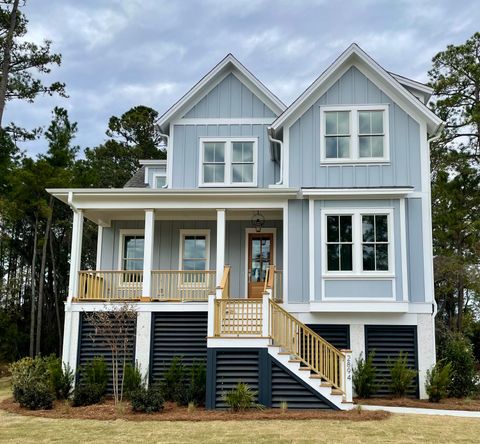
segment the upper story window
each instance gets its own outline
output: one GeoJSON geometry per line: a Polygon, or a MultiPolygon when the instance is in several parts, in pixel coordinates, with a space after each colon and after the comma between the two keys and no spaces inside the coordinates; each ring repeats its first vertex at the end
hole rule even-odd
{"type": "Polygon", "coordinates": [[[153,182],[154,188],[159,189],[164,188],[166,185],[167,181],[166,176],[166,172],[164,172],[160,173],[154,174],[153,178],[153,182]]]}
{"type": "Polygon", "coordinates": [[[347,274],[360,275],[389,275],[393,274],[392,210],[385,209],[373,210],[328,210],[324,218],[325,226],[323,232],[324,242],[325,274],[329,275],[336,274],[343,275],[347,274]]]}
{"type": "Polygon", "coordinates": [[[206,139],[200,139],[200,159],[199,186],[256,186],[257,178],[257,139],[249,138],[221,138],[206,139]]]}
{"type": "Polygon", "coordinates": [[[362,105],[360,106],[347,106],[321,107],[321,122],[320,126],[321,138],[321,160],[325,163],[354,163],[389,162],[388,111],[388,105],[362,105]]]}

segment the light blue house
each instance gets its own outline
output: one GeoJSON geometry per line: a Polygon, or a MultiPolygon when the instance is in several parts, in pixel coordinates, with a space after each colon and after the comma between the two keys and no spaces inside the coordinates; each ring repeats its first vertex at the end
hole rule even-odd
{"type": "Polygon", "coordinates": [[[158,125],[167,143],[168,161],[148,160],[123,189],[56,189],[49,192],[72,207],[74,218],[69,293],[66,309],[63,359],[75,368],[105,350],[92,342],[84,312],[109,309],[120,301],[132,301],[138,313],[132,328],[132,356],[152,383],[162,377],[165,366],[177,354],[188,364],[198,359],[207,361],[207,407],[222,407],[222,393],[241,380],[258,390],[259,403],[275,407],[286,400],[290,408],[350,408],[352,395],[351,370],[358,356],[373,354],[379,380],[379,395],[388,393],[388,361],[403,351],[419,374],[410,394],[423,397],[426,371],[435,363],[434,319],[436,310],[433,286],[429,143],[443,124],[426,106],[432,89],[418,82],[387,72],[354,43],[288,108],[230,53],[159,119],[158,125]],[[84,217],[98,225],[97,270],[79,270],[84,217]]]}

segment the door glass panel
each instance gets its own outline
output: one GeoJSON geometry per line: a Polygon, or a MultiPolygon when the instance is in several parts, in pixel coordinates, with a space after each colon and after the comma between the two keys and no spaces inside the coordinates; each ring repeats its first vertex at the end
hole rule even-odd
{"type": "Polygon", "coordinates": [[[266,273],[271,263],[271,239],[262,237],[251,237],[251,244],[250,282],[254,283],[257,282],[264,282],[266,277],[266,273]]]}

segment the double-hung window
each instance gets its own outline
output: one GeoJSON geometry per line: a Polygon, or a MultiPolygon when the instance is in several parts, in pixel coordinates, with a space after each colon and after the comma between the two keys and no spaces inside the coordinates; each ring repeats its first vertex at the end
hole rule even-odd
{"type": "Polygon", "coordinates": [[[357,106],[344,106],[320,107],[321,120],[320,124],[321,142],[321,160],[325,163],[350,163],[389,162],[388,109],[388,105],[359,105],[357,106]]]}
{"type": "Polygon", "coordinates": [[[121,283],[124,284],[138,282],[142,280],[142,274],[137,272],[143,271],[144,265],[144,237],[143,230],[121,230],[120,233],[119,260],[119,268],[127,273],[121,273],[121,283]]]}
{"type": "Polygon", "coordinates": [[[209,230],[181,230],[180,241],[180,269],[184,272],[182,276],[182,281],[183,285],[188,284],[200,283],[205,281],[206,277],[204,273],[199,273],[197,272],[207,271],[209,267],[209,230]]]}
{"type": "Polygon", "coordinates": [[[392,210],[388,209],[382,210],[365,210],[339,211],[329,210],[325,215],[324,219],[325,226],[323,231],[325,264],[324,271],[327,275],[332,274],[351,275],[389,275],[393,273],[392,210]]]}
{"type": "Polygon", "coordinates": [[[215,138],[211,139],[203,138],[200,141],[200,162],[199,183],[202,186],[256,186],[257,177],[257,138],[215,138]]]}

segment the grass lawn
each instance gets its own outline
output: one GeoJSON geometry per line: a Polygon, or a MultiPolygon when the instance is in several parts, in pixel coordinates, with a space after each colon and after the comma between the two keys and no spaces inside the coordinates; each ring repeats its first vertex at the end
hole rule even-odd
{"type": "MultiPolygon", "coordinates": [[[[363,442],[374,443],[378,442],[387,443],[397,442],[406,443],[432,443],[443,442],[468,443],[477,442],[480,434],[480,421],[476,419],[462,418],[392,415],[390,419],[379,421],[357,422],[320,420],[298,421],[278,421],[180,422],[135,422],[119,420],[113,421],[49,419],[10,414],[0,410],[0,442],[25,443],[58,442],[89,442],[102,443],[111,442],[120,443],[125,442],[218,443],[234,443],[251,442],[260,443],[321,442],[338,443],[347,442],[351,444],[363,442]]],[[[9,396],[8,380],[0,380],[0,399],[9,396]]]]}

